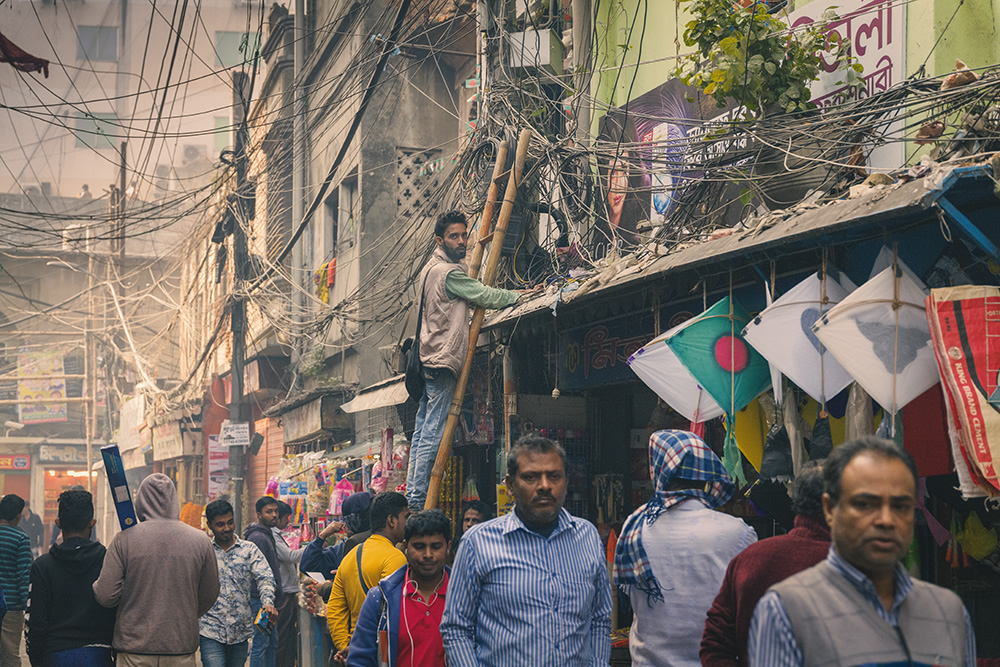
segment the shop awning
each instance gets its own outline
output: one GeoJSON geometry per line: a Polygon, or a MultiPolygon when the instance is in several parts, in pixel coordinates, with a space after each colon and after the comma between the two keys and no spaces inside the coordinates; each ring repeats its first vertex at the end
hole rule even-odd
{"type": "Polygon", "coordinates": [[[400,374],[365,388],[352,400],[340,406],[345,413],[355,413],[367,410],[398,405],[404,403],[408,397],[403,374],[400,374]]]}
{"type": "Polygon", "coordinates": [[[329,453],[327,458],[334,459],[352,459],[361,458],[367,456],[370,452],[376,455],[380,453],[380,442],[364,442],[347,446],[340,450],[329,453]]]}
{"type": "MultiPolygon", "coordinates": [[[[787,252],[810,247],[839,245],[923,223],[940,214],[951,224],[953,230],[995,257],[998,250],[980,229],[991,223],[997,202],[992,197],[993,180],[988,165],[954,167],[942,165],[923,178],[879,189],[858,198],[838,200],[825,205],[801,204],[786,210],[775,211],[759,221],[756,229],[739,229],[730,235],[685,247],[661,256],[650,254],[638,260],[633,256],[620,259],[617,273],[610,268],[583,282],[577,291],[563,293],[556,307],[560,309],[578,300],[584,301],[596,294],[607,297],[611,292],[634,288],[644,281],[680,271],[722,266],[727,262],[742,262],[768,256],[776,251],[787,252]]],[[[491,314],[483,324],[484,331],[524,317],[546,311],[551,314],[557,296],[548,293],[491,314]]]]}

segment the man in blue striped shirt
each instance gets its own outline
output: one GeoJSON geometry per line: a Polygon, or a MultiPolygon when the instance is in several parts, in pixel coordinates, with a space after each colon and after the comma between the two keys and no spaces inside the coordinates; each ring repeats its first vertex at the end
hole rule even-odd
{"type": "Polygon", "coordinates": [[[833,543],[826,560],[770,588],[757,605],[751,623],[748,649],[750,666],[785,667],[820,664],[849,666],[888,665],[974,667],[977,659],[972,623],[959,597],[949,590],[911,579],[901,562],[911,545],[916,504],[917,468],[911,456],[891,441],[865,436],[835,448],[825,464],[823,506],[833,543]]]}
{"type": "Polygon", "coordinates": [[[563,510],[567,488],[566,455],[560,444],[534,434],[522,437],[508,453],[506,483],[515,500],[514,512],[472,527],[462,538],[450,579],[441,629],[449,667],[521,667],[529,664],[550,667],[605,665],[609,664],[611,595],[605,553],[594,525],[563,510]]]}

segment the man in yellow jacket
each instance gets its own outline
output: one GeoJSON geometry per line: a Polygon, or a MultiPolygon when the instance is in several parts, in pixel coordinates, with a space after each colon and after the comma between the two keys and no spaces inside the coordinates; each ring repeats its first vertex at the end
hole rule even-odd
{"type": "Polygon", "coordinates": [[[406,522],[409,512],[407,500],[402,494],[395,492],[385,492],[375,496],[372,502],[370,512],[372,536],[345,555],[336,573],[327,607],[327,621],[333,641],[338,651],[333,658],[337,664],[346,664],[348,648],[354,627],[368,591],[372,587],[407,563],[406,555],[395,546],[404,539],[406,522]]]}

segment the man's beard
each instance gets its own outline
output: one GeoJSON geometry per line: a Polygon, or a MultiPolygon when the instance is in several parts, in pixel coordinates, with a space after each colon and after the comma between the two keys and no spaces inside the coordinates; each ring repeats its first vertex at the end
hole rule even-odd
{"type": "Polygon", "coordinates": [[[453,249],[447,246],[443,246],[444,251],[451,262],[456,263],[460,262],[465,258],[466,252],[465,250],[453,249]]]}

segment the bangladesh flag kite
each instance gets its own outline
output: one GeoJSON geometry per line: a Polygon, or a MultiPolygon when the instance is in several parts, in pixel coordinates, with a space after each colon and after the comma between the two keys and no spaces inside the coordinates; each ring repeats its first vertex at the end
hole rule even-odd
{"type": "Polygon", "coordinates": [[[733,425],[736,413],[770,386],[769,367],[763,357],[745,342],[741,333],[751,318],[739,304],[726,297],[699,315],[651,341],[629,358],[628,363],[640,378],[679,413],[696,422],[724,413],[729,424],[724,461],[731,476],[740,482],[743,478],[733,425]]]}

